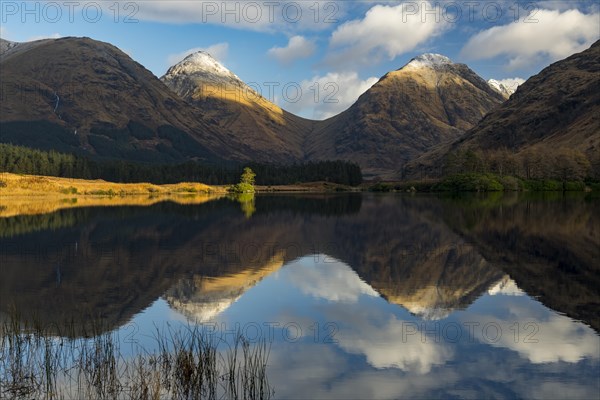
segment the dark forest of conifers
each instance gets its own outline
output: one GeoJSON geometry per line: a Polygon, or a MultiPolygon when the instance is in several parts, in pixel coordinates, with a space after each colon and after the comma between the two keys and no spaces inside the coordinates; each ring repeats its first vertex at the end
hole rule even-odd
{"type": "Polygon", "coordinates": [[[176,164],[151,164],[137,163],[118,160],[95,160],[81,156],[53,151],[45,151],[0,143],[0,171],[16,173],[87,179],[102,179],[115,182],[148,182],[160,184],[194,181],[209,184],[229,184],[237,182],[244,167],[249,165],[256,174],[256,183],[260,185],[278,185],[322,181],[354,186],[358,185],[363,181],[360,167],[354,163],[343,161],[324,161],[287,165],[281,165],[254,163],[238,164],[231,163],[219,165],[215,164],[203,164],[192,161],[176,164]]]}

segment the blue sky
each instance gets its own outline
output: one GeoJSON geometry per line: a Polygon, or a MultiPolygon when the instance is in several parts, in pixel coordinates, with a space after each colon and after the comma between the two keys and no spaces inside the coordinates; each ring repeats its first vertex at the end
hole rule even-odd
{"type": "Polygon", "coordinates": [[[225,1],[45,1],[31,2],[0,0],[0,35],[7,40],[24,41],[50,37],[85,36],[114,44],[158,76],[162,76],[169,66],[193,50],[206,49],[246,82],[254,82],[265,97],[269,97],[284,108],[304,116],[321,119],[341,111],[353,103],[357,97],[387,72],[401,67],[413,57],[424,52],[442,53],[454,61],[466,63],[485,79],[528,78],[553,62],[585,49],[600,37],[600,8],[597,1],[387,1],[225,1]]]}

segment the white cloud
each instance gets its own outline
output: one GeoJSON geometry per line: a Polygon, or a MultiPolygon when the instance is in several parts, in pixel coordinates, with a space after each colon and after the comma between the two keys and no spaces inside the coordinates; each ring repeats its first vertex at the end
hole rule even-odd
{"type": "Polygon", "coordinates": [[[394,6],[382,5],[375,5],[367,11],[364,18],[343,23],[332,33],[329,44],[332,51],[328,57],[328,62],[342,67],[349,64],[356,65],[356,63],[371,65],[385,57],[391,60],[400,55],[414,49],[436,35],[445,30],[448,25],[442,18],[437,22],[435,17],[423,18],[419,8],[438,9],[428,2],[411,2],[394,6]]]}
{"type": "MultiPolygon", "coordinates": [[[[331,301],[330,305],[322,307],[328,321],[335,321],[340,328],[340,334],[335,336],[339,347],[351,354],[363,354],[370,365],[377,369],[395,368],[408,372],[419,374],[428,373],[433,366],[442,364],[453,358],[453,349],[428,336],[426,332],[420,332],[416,324],[403,321],[381,309],[372,306],[372,302],[364,301],[366,297],[379,297],[378,293],[358,276],[356,272],[343,262],[335,260],[331,262],[298,263],[287,268],[285,279],[298,288],[305,294],[331,301]]],[[[306,261],[312,260],[307,256],[306,261]]]]}
{"type": "Polygon", "coordinates": [[[167,57],[167,61],[170,66],[175,64],[181,61],[186,57],[191,54],[200,51],[204,51],[208,53],[219,62],[223,62],[226,58],[228,53],[229,48],[229,44],[227,42],[215,44],[207,47],[197,47],[189,49],[179,53],[171,54],[167,57]]]}
{"type": "Polygon", "coordinates": [[[61,34],[57,33],[52,33],[54,34],[46,35],[38,35],[30,37],[25,41],[27,42],[39,40],[46,39],[57,39],[62,37],[61,34]]]}
{"type": "Polygon", "coordinates": [[[299,83],[302,90],[302,94],[297,101],[293,102],[278,98],[276,99],[280,106],[285,109],[308,118],[320,119],[326,119],[343,111],[353,104],[358,98],[362,94],[379,80],[375,77],[370,77],[364,80],[361,79],[356,72],[334,72],[321,76],[315,76],[311,79],[304,80],[299,83]]]}
{"type": "MultiPolygon", "coordinates": [[[[600,342],[592,329],[579,322],[574,322],[570,318],[560,315],[554,315],[547,321],[536,321],[532,325],[537,329],[534,337],[535,343],[522,340],[515,341],[510,335],[503,335],[497,345],[509,348],[525,356],[533,363],[538,364],[561,361],[571,363],[576,363],[587,357],[597,360],[600,358],[600,342]]],[[[514,321],[500,321],[502,327],[507,333],[514,321]]],[[[524,335],[535,332],[533,329],[529,329],[524,335]]]]}
{"type": "Polygon", "coordinates": [[[274,47],[268,50],[268,55],[274,58],[282,64],[287,65],[298,59],[307,58],[314,54],[316,47],[315,42],[308,40],[302,36],[294,36],[289,39],[288,45],[285,47],[274,47]]]}
{"type": "Polygon", "coordinates": [[[551,62],[568,57],[574,53],[582,51],[589,47],[599,37],[598,28],[599,14],[585,14],[575,9],[562,12],[558,10],[548,10],[542,9],[530,17],[538,22],[532,23],[527,23],[522,20],[505,25],[493,27],[478,33],[469,39],[461,52],[464,57],[472,60],[487,59],[502,55],[508,57],[507,68],[514,69],[526,67],[542,60],[551,62]]]}
{"type": "Polygon", "coordinates": [[[0,38],[7,40],[8,40],[7,37],[8,33],[6,28],[4,26],[0,26],[0,38]]]}
{"type": "Polygon", "coordinates": [[[172,23],[197,23],[221,25],[239,29],[267,32],[321,31],[328,28],[346,13],[347,2],[333,2],[324,0],[307,2],[301,1],[262,2],[258,1],[194,1],[169,0],[165,1],[154,1],[140,2],[138,11],[135,15],[136,19],[172,23]]]}

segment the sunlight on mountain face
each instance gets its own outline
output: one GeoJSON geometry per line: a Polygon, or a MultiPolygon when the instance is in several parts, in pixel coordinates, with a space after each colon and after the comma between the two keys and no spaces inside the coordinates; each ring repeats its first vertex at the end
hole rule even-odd
{"type": "Polygon", "coordinates": [[[232,85],[226,84],[218,85],[202,84],[194,93],[192,97],[195,100],[201,100],[214,99],[222,101],[231,102],[251,109],[256,113],[266,113],[270,119],[280,125],[284,125],[286,122],[283,118],[283,111],[281,108],[265,99],[265,98],[248,87],[240,87],[236,85],[232,85]]]}

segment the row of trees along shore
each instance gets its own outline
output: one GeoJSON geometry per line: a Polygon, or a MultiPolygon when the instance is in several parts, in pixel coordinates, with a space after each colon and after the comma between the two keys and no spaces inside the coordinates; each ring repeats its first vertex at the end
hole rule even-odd
{"type": "Polygon", "coordinates": [[[447,176],[462,173],[494,173],[502,176],[507,175],[527,179],[555,179],[563,181],[580,181],[587,178],[600,179],[600,149],[593,155],[589,157],[579,151],[568,148],[546,148],[542,149],[529,149],[515,154],[505,149],[494,151],[476,151],[470,150],[451,153],[447,156],[443,173],[447,176]]]}
{"type": "Polygon", "coordinates": [[[353,186],[359,185],[362,181],[362,173],[360,167],[356,164],[344,161],[324,161],[286,165],[251,163],[244,165],[227,164],[219,165],[207,165],[191,161],[178,164],[146,164],[115,160],[94,160],[81,156],[53,151],[46,151],[0,143],[0,171],[16,173],[87,179],[102,179],[115,182],[150,182],[158,184],[175,183],[183,181],[194,181],[209,184],[231,184],[238,181],[244,166],[250,167],[256,174],[256,185],[273,185],[290,184],[306,182],[325,181],[353,186]]]}

